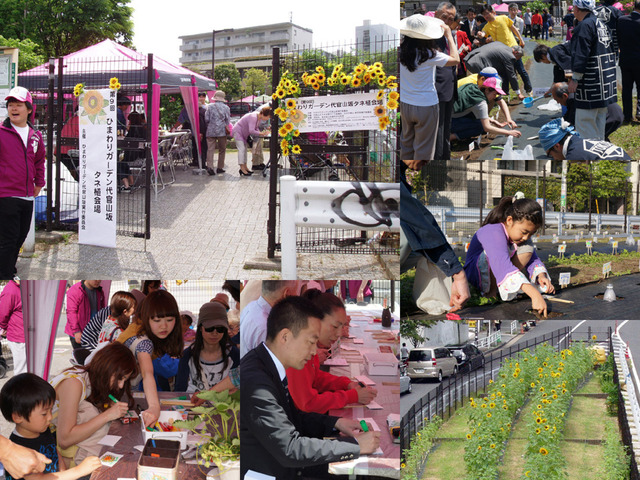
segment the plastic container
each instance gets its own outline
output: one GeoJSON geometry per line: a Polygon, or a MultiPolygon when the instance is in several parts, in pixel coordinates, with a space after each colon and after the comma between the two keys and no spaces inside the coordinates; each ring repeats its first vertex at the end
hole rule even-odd
{"type": "Polygon", "coordinates": [[[391,353],[366,353],[362,356],[364,357],[365,367],[368,375],[397,376],[398,374],[398,359],[391,353]]]}
{"type": "Polygon", "coordinates": [[[609,302],[613,302],[617,300],[616,295],[614,291],[613,286],[612,284],[608,284],[605,291],[603,298],[603,300],[609,302]]]}
{"type": "Polygon", "coordinates": [[[147,440],[139,460],[137,468],[137,480],[178,480],[178,468],[180,453],[180,442],[172,440],[155,439],[155,448],[151,439],[147,440]]]}
{"type": "MultiPolygon", "coordinates": [[[[188,431],[180,429],[177,431],[166,432],[162,431],[150,431],[146,430],[145,426],[141,421],[141,426],[145,442],[151,439],[165,439],[178,441],[182,450],[187,449],[187,437],[188,431]]],[[[182,413],[175,411],[161,411],[158,421],[164,423],[168,423],[169,419],[178,420],[182,420],[183,418],[182,413]]]]}

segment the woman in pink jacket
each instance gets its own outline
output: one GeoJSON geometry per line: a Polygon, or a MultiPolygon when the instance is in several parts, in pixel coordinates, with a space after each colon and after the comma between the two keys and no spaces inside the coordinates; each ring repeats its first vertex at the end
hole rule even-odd
{"type": "Polygon", "coordinates": [[[247,167],[247,146],[248,138],[252,135],[260,136],[262,137],[267,135],[267,131],[259,131],[258,127],[261,121],[268,121],[271,115],[271,107],[265,107],[259,112],[249,113],[243,116],[233,127],[233,135],[238,151],[238,162],[240,167],[239,174],[242,176],[249,176],[253,174],[247,167]]]}
{"type": "Polygon", "coordinates": [[[13,370],[14,376],[27,371],[25,341],[20,285],[19,281],[9,281],[0,294],[0,332],[6,337],[12,353],[13,361],[13,370]]]}
{"type": "Polygon", "coordinates": [[[106,306],[106,299],[99,280],[83,280],[71,286],[67,292],[67,322],[65,328],[65,333],[69,335],[72,346],[74,350],[81,348],[81,342],[82,332],[94,314],[106,306]]]}
{"type": "Polygon", "coordinates": [[[6,98],[8,117],[0,126],[0,226],[0,279],[12,279],[17,273],[16,265],[19,252],[30,229],[34,200],[45,183],[44,175],[45,167],[45,148],[43,139],[40,133],[34,130],[28,119],[33,110],[32,96],[28,90],[22,87],[14,87],[6,98]]]}

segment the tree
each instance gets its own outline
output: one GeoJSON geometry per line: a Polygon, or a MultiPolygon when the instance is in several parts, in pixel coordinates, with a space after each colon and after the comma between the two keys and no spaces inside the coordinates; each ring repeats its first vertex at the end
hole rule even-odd
{"type": "Polygon", "coordinates": [[[18,40],[11,38],[8,39],[0,35],[0,46],[8,47],[19,48],[18,72],[22,72],[43,64],[46,60],[45,57],[36,53],[38,46],[32,41],[28,39],[22,40],[18,40]]]}
{"type": "Polygon", "coordinates": [[[215,73],[214,78],[218,85],[218,89],[224,91],[228,99],[239,98],[242,93],[240,75],[235,65],[233,64],[223,64],[215,67],[215,73]]]}
{"type": "Polygon", "coordinates": [[[607,199],[607,213],[609,213],[609,204],[611,197],[620,198],[625,196],[625,192],[627,180],[630,175],[625,164],[621,162],[607,160],[595,162],[593,166],[593,186],[594,196],[607,199]]]}
{"type": "Polygon", "coordinates": [[[0,5],[0,17],[6,25],[3,29],[4,36],[22,39],[28,38],[39,45],[41,54],[47,57],[59,57],[94,44],[106,39],[111,39],[130,46],[133,34],[132,9],[128,4],[130,0],[29,0],[3,0],[0,5]]]}
{"type": "Polygon", "coordinates": [[[269,78],[267,74],[263,70],[252,68],[245,72],[245,75],[243,80],[245,95],[254,95],[258,89],[261,94],[266,93],[266,87],[268,86],[269,78]]]}
{"type": "Polygon", "coordinates": [[[402,319],[400,323],[400,336],[410,341],[414,348],[418,347],[428,339],[424,334],[425,330],[441,320],[435,320],[427,318],[424,314],[418,317],[410,317],[408,316],[402,319]]]}

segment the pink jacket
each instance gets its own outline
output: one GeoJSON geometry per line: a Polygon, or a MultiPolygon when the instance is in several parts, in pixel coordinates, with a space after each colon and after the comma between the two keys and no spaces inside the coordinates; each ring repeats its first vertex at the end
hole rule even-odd
{"type": "Polygon", "coordinates": [[[25,197],[34,195],[34,185],[41,187],[45,185],[45,147],[41,133],[34,130],[30,125],[29,134],[29,139],[26,147],[17,131],[13,128],[8,117],[0,126],[0,198],[9,197],[25,197]]]}
{"type": "Polygon", "coordinates": [[[236,140],[240,140],[246,142],[247,138],[251,135],[259,135],[261,130],[258,130],[258,112],[253,112],[244,115],[235,125],[233,128],[233,136],[236,140]]]}
{"type": "Polygon", "coordinates": [[[7,330],[7,340],[18,343],[25,343],[21,295],[20,286],[12,280],[4,288],[0,294],[0,329],[7,330]]]}
{"type": "MultiPolygon", "coordinates": [[[[90,303],[87,295],[83,287],[83,280],[69,288],[67,292],[67,321],[64,332],[71,336],[78,332],[82,332],[90,320],[90,303]]],[[[97,311],[106,306],[104,293],[101,286],[96,289],[97,305],[97,311]]]]}

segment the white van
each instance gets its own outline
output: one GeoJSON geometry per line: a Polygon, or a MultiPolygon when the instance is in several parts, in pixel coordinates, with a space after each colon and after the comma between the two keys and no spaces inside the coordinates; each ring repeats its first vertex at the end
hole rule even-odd
{"type": "Polygon", "coordinates": [[[424,378],[437,378],[439,383],[446,376],[455,375],[458,370],[457,360],[447,348],[443,347],[427,347],[414,349],[410,351],[408,359],[408,366],[407,370],[408,374],[411,379],[424,378]]]}

